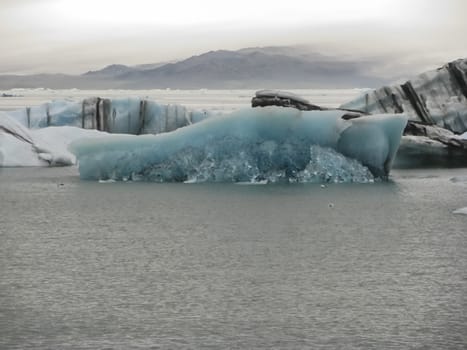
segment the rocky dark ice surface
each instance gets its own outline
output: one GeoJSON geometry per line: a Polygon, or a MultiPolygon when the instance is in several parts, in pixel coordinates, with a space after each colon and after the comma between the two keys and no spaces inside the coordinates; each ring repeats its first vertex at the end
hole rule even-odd
{"type": "Polygon", "coordinates": [[[355,99],[344,104],[340,107],[360,110],[369,113],[405,113],[411,121],[415,121],[427,125],[434,125],[451,131],[457,134],[461,134],[467,131],[467,59],[460,59],[444,65],[436,70],[423,73],[401,85],[386,86],[368,92],[355,99]]]}
{"type": "MultiPolygon", "coordinates": [[[[348,110],[345,118],[355,118],[367,114],[404,113],[409,119],[401,144],[398,156],[399,165],[407,166],[411,165],[416,166],[422,164],[467,165],[467,138],[459,136],[467,131],[467,59],[459,59],[443,66],[436,70],[423,73],[401,85],[387,86],[366,92],[357,98],[340,106],[339,109],[348,110]]],[[[296,108],[302,110],[321,110],[325,109],[288,92],[269,90],[260,90],[252,99],[252,107],[259,107],[273,105],[296,108]]]]}
{"type": "Polygon", "coordinates": [[[401,144],[401,149],[399,153],[409,157],[411,160],[403,160],[404,156],[398,157],[404,164],[425,162],[434,164],[445,163],[447,159],[451,159],[452,164],[467,165],[467,140],[459,135],[467,132],[467,59],[459,59],[448,63],[435,70],[423,73],[401,85],[386,86],[368,92],[357,98],[342,105],[341,108],[357,109],[369,113],[404,113],[410,118],[404,133],[405,137],[401,144]]]}

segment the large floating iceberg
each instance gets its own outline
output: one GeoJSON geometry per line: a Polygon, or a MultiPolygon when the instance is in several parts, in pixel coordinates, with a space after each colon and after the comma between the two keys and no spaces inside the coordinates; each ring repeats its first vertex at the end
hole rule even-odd
{"type": "Polygon", "coordinates": [[[369,116],[348,120],[343,119],[344,111],[300,111],[292,108],[267,107],[242,109],[227,115],[219,116],[170,132],[157,135],[107,135],[101,138],[74,141],[70,149],[78,158],[81,179],[106,180],[110,179],[119,180],[177,181],[189,182],[216,181],[246,182],[307,181],[363,182],[371,180],[373,176],[384,177],[388,175],[407,121],[405,117],[400,115],[369,116]]]}
{"type": "Polygon", "coordinates": [[[117,99],[88,98],[80,102],[70,101],[56,101],[39,106],[0,114],[0,166],[45,166],[72,165],[79,161],[80,176],[84,179],[98,179],[201,182],[206,181],[253,182],[365,182],[388,175],[397,150],[406,121],[405,116],[365,116],[353,120],[346,111],[335,110],[319,111],[300,111],[294,108],[272,107],[242,109],[230,114],[223,114],[206,111],[190,111],[179,105],[160,105],[155,102],[137,98],[117,99]]]}

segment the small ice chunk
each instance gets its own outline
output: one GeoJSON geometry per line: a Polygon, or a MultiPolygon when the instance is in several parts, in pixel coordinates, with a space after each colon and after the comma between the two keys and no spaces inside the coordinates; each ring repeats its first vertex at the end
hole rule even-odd
{"type": "Polygon", "coordinates": [[[460,208],[453,211],[453,214],[458,214],[467,215],[467,207],[462,207],[464,208],[460,208]]]}
{"type": "Polygon", "coordinates": [[[450,180],[451,182],[456,183],[467,183],[467,176],[455,176],[457,177],[452,177],[450,180]]]}

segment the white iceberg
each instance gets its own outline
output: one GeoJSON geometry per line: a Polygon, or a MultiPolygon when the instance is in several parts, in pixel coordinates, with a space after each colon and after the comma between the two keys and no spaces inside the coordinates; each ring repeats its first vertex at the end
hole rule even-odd
{"type": "Polygon", "coordinates": [[[68,145],[76,139],[82,139],[91,137],[102,136],[104,133],[94,130],[87,130],[75,127],[66,126],[62,127],[51,127],[31,130],[24,127],[17,121],[5,113],[0,112],[0,167],[19,167],[42,166],[62,166],[73,165],[77,162],[74,155],[68,151],[68,145]]]}

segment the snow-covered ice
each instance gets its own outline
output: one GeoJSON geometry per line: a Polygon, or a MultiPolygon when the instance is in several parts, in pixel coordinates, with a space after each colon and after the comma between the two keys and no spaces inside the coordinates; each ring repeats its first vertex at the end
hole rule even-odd
{"type": "Polygon", "coordinates": [[[49,166],[58,166],[71,165],[75,164],[76,160],[75,156],[68,151],[67,147],[73,140],[101,136],[106,133],[99,132],[95,130],[87,130],[75,127],[66,126],[60,127],[51,127],[40,129],[31,130],[24,127],[19,122],[2,112],[0,112],[0,166],[7,167],[49,166]]]}

